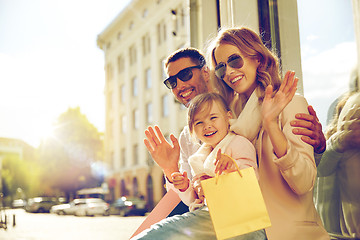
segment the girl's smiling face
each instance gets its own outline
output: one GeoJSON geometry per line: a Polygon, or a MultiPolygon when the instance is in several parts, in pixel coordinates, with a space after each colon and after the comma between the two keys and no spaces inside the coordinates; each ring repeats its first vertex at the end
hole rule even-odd
{"type": "Polygon", "coordinates": [[[226,64],[226,70],[225,75],[222,80],[230,87],[235,91],[240,94],[245,94],[248,98],[257,86],[256,77],[257,69],[259,65],[259,61],[255,59],[249,57],[245,57],[236,46],[230,44],[226,44],[222,43],[215,49],[214,54],[217,65],[220,63],[226,64]],[[241,68],[233,68],[227,64],[229,57],[231,58],[235,56],[233,55],[238,55],[243,59],[244,63],[241,68]]]}
{"type": "Polygon", "coordinates": [[[214,148],[227,134],[229,130],[229,120],[232,116],[231,112],[227,112],[223,109],[220,106],[217,102],[213,101],[210,109],[201,109],[195,114],[194,119],[193,129],[198,139],[207,144],[208,144],[214,148]]]}

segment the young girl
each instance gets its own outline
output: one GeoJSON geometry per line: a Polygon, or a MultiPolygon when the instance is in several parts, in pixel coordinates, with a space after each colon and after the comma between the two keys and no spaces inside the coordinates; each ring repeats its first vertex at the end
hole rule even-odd
{"type": "MultiPolygon", "coordinates": [[[[190,180],[183,174],[179,173],[172,173],[172,179],[174,186],[181,190],[187,190],[188,187],[192,187],[197,195],[197,199],[192,202],[189,207],[191,211],[204,206],[204,195],[200,186],[200,181],[225,172],[237,171],[234,162],[231,158],[233,158],[240,169],[253,167],[257,174],[256,154],[255,149],[251,142],[245,138],[230,131],[230,127],[229,120],[233,117],[232,113],[222,97],[216,93],[205,93],[197,96],[191,101],[188,111],[188,125],[191,134],[203,143],[199,150],[195,154],[190,157],[189,161],[193,177],[192,181],[193,185],[189,186],[190,180]]],[[[264,230],[260,230],[255,232],[249,233],[235,239],[266,239],[264,230]]]]}
{"type": "Polygon", "coordinates": [[[281,84],[278,59],[265,46],[258,35],[248,28],[234,28],[224,30],[220,32],[210,48],[211,66],[215,73],[214,84],[226,101],[232,108],[238,117],[236,122],[231,129],[255,142],[257,152],[259,169],[259,182],[269,214],[272,226],[266,229],[267,238],[271,240],[294,239],[330,239],[324,228],[314,207],[312,190],[316,176],[316,168],[313,155],[313,148],[301,141],[301,138],[292,134],[290,122],[295,119],[295,114],[301,112],[307,113],[307,101],[301,96],[295,95],[297,80],[294,76],[294,72],[287,72],[281,84]]]}
{"type": "MultiPolygon", "coordinates": [[[[257,173],[256,154],[255,149],[251,142],[245,138],[230,132],[230,127],[229,120],[233,117],[232,113],[222,97],[216,93],[205,93],[197,96],[191,101],[188,111],[188,124],[190,132],[194,137],[203,143],[199,150],[189,158],[193,178],[192,182],[195,186],[194,188],[198,198],[194,204],[190,205],[191,210],[195,206],[203,203],[203,194],[199,187],[199,181],[207,178],[214,177],[218,172],[219,176],[223,172],[229,172],[237,170],[231,157],[235,160],[240,169],[249,167],[253,167],[257,173]]],[[[172,174],[172,180],[175,187],[184,192],[189,186],[190,181],[185,174],[178,172],[172,174]]]]}

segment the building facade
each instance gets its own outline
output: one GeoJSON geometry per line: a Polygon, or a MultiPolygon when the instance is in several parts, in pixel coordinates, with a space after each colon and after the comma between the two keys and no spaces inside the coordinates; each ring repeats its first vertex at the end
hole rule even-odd
{"type": "Polygon", "coordinates": [[[163,61],[175,49],[189,45],[188,35],[189,21],[186,2],[181,0],[163,1],[139,1],[135,0],[130,3],[119,15],[98,37],[97,41],[98,45],[105,53],[105,68],[106,80],[104,92],[106,99],[106,122],[105,143],[106,161],[111,168],[111,173],[107,180],[112,200],[124,195],[145,195],[150,206],[154,206],[161,198],[166,191],[163,186],[164,182],[162,171],[153,161],[148,153],[143,141],[145,137],[144,131],[148,125],[159,125],[167,138],[171,133],[178,136],[186,122],[186,109],[179,103],[175,102],[171,92],[162,84],[165,77],[163,66],[163,61]]]}
{"type": "MultiPolygon", "coordinates": [[[[209,39],[215,35],[220,26],[247,26],[259,32],[266,32],[263,36],[265,41],[281,55],[283,65],[286,70],[289,64],[301,76],[300,45],[296,0],[271,0],[261,1],[235,0],[133,0],[98,36],[97,41],[98,47],[104,51],[105,59],[105,84],[104,93],[106,100],[105,160],[111,168],[111,172],[107,179],[111,201],[123,195],[143,195],[151,208],[160,200],[165,193],[163,172],[151,158],[143,142],[145,129],[150,125],[156,125],[160,126],[167,139],[171,133],[177,137],[186,123],[186,110],[182,105],[175,101],[171,92],[163,85],[163,81],[166,77],[163,62],[170,53],[182,47],[191,46],[204,50],[209,39]]],[[[298,89],[302,91],[301,82],[298,89]]]]}

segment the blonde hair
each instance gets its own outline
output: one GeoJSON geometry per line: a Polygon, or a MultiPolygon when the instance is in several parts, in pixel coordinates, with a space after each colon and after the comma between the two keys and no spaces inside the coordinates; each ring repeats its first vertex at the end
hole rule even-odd
{"type": "Polygon", "coordinates": [[[337,127],[340,114],[348,99],[354,94],[358,92],[359,92],[358,80],[359,78],[357,68],[355,67],[352,71],[350,75],[350,79],[349,83],[350,91],[343,95],[340,99],[335,108],[334,114],[332,119],[327,128],[324,135],[325,135],[326,139],[329,139],[333,134],[337,132],[337,127]]]}
{"type": "Polygon", "coordinates": [[[209,112],[213,104],[216,103],[223,109],[225,113],[231,111],[224,99],[220,94],[216,93],[204,93],[198,95],[192,99],[188,108],[188,126],[191,134],[192,134],[194,129],[195,117],[201,110],[209,112]]]}
{"type": "MultiPolygon", "coordinates": [[[[236,46],[244,57],[248,57],[259,61],[259,65],[257,69],[256,76],[257,86],[256,90],[258,93],[260,103],[263,99],[265,94],[265,90],[268,85],[272,85],[275,92],[278,90],[281,84],[280,68],[279,61],[276,55],[269,50],[263,43],[259,35],[250,29],[248,28],[243,27],[239,28],[233,28],[223,29],[219,32],[217,37],[213,40],[209,49],[210,67],[214,70],[217,64],[215,57],[215,49],[222,44],[230,44],[236,46]]],[[[224,98],[227,104],[235,111],[236,115],[240,114],[247,100],[244,94],[238,94],[221,79],[213,75],[212,84],[224,98]]]]}

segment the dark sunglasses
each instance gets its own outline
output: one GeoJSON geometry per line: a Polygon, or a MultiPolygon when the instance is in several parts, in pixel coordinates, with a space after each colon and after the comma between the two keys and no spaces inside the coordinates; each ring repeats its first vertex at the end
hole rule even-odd
{"type": "Polygon", "coordinates": [[[201,69],[204,66],[200,65],[196,65],[198,66],[193,66],[186,68],[185,68],[180,71],[175,75],[169,77],[163,82],[166,86],[167,88],[172,89],[176,88],[177,84],[177,79],[178,77],[181,81],[185,82],[189,80],[193,77],[193,74],[192,69],[195,68],[201,69]]]}
{"type": "Polygon", "coordinates": [[[236,68],[237,69],[241,68],[244,64],[244,61],[242,57],[236,54],[233,54],[228,58],[227,63],[228,64],[221,62],[215,67],[215,74],[218,78],[223,79],[225,75],[226,71],[226,65],[228,65],[232,68],[236,68]]]}

